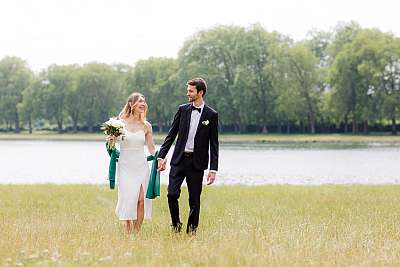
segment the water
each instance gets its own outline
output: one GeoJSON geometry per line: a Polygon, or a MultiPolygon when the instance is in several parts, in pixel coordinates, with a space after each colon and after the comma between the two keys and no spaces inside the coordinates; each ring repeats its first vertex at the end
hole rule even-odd
{"type": "MultiPolygon", "coordinates": [[[[363,144],[338,144],[334,143],[322,144],[304,144],[226,144],[220,146],[220,166],[216,180],[216,184],[242,184],[249,185],[272,184],[296,184],[307,185],[330,184],[400,184],[400,145],[385,145],[377,143],[363,144]]],[[[103,142],[89,141],[0,141],[0,162],[1,166],[0,177],[0,184],[25,184],[48,183],[64,184],[73,183],[106,184],[109,158],[103,142]]],[[[168,168],[161,176],[161,183],[166,184],[168,180],[168,168]]],[[[172,154],[172,148],[168,156],[172,154]]]]}

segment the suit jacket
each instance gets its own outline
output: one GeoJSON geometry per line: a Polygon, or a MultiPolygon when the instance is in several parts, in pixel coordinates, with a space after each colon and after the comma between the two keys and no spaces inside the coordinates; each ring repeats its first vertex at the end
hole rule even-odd
{"type": "MultiPolygon", "coordinates": [[[[209,160],[210,160],[210,170],[218,171],[219,140],[218,142],[218,113],[214,110],[205,104],[200,118],[194,141],[193,161],[195,170],[203,170],[207,169],[209,160]],[[210,122],[207,125],[206,121],[210,122]]],[[[178,137],[171,161],[171,165],[177,165],[181,162],[188,137],[192,109],[191,108],[191,103],[180,105],[178,110],[174,117],[171,127],[160,149],[159,158],[165,158],[177,135],[178,137]]]]}

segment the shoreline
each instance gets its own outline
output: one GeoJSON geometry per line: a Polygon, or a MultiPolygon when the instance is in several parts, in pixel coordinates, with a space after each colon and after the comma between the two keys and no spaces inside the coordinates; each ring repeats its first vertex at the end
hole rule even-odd
{"type": "MultiPolygon", "coordinates": [[[[310,143],[375,143],[396,144],[400,144],[400,135],[378,134],[359,135],[345,134],[273,134],[220,134],[220,142],[224,144],[249,143],[256,144],[287,144],[310,143]]],[[[0,133],[0,141],[10,140],[15,141],[21,140],[32,141],[38,140],[43,141],[105,141],[105,135],[98,133],[64,133],[60,134],[51,132],[40,132],[31,134],[23,132],[18,134],[14,133],[0,133]]],[[[156,143],[161,143],[167,134],[161,134],[155,133],[153,137],[156,143]]]]}

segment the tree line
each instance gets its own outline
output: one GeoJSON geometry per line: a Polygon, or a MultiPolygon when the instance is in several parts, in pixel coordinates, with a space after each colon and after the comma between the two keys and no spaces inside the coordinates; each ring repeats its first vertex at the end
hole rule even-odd
{"type": "Polygon", "coordinates": [[[157,131],[166,131],[179,104],[186,102],[186,80],[198,76],[206,79],[208,86],[206,102],[219,112],[221,132],[269,132],[290,133],[294,132],[311,133],[351,132],[390,131],[396,135],[400,113],[400,39],[391,33],[382,32],[378,29],[363,28],[355,22],[339,23],[332,31],[311,30],[304,40],[295,41],[290,37],[277,32],[270,32],[258,24],[247,27],[222,25],[195,33],[185,41],[176,58],[150,58],[138,61],[134,66],[123,64],[105,64],[93,62],[82,65],[52,65],[38,73],[33,73],[26,61],[16,57],[5,57],[0,60],[0,128],[4,131],[18,132],[22,130],[51,129],[60,132],[97,131],[102,122],[118,114],[129,94],[135,90],[143,93],[149,106],[148,119],[157,131]]]}

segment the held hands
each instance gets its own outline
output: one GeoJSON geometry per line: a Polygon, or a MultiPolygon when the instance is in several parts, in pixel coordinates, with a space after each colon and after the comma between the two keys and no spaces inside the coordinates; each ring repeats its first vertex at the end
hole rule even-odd
{"type": "Polygon", "coordinates": [[[163,159],[159,158],[158,161],[158,169],[156,170],[160,171],[164,171],[166,169],[167,159],[163,159]]]}
{"type": "Polygon", "coordinates": [[[211,185],[215,180],[216,177],[216,173],[215,172],[211,172],[211,170],[208,174],[207,179],[207,185],[211,185]]]}

